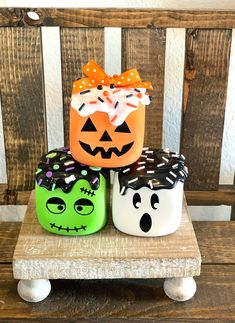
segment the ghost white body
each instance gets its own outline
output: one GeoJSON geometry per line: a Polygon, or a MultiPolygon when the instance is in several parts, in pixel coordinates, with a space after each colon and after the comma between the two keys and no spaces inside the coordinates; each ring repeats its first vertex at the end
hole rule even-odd
{"type": "Polygon", "coordinates": [[[153,237],[167,235],[176,231],[180,225],[181,220],[183,197],[183,183],[179,181],[173,189],[165,189],[153,190],[148,187],[142,187],[138,190],[134,190],[128,187],[124,196],[120,194],[120,188],[118,176],[117,172],[114,178],[112,202],[112,216],[115,227],[119,230],[127,234],[146,237],[153,237]],[[140,201],[134,205],[133,198],[136,193],[139,193],[134,197],[140,197],[140,201]],[[156,202],[157,196],[159,201],[151,205],[151,197],[156,202]],[[153,197],[153,194],[158,195],[153,197]]]}

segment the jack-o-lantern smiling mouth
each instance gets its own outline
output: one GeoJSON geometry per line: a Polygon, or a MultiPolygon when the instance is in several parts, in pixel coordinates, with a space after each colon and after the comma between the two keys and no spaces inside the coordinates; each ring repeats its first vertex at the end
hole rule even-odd
{"type": "Polygon", "coordinates": [[[106,152],[105,149],[103,147],[99,146],[92,150],[89,144],[87,144],[81,141],[79,141],[80,144],[83,149],[89,154],[93,156],[95,156],[100,152],[103,159],[110,159],[112,155],[112,153],[117,154],[115,155],[119,157],[121,156],[128,152],[130,150],[134,143],[134,141],[130,143],[123,146],[121,150],[115,147],[110,147],[106,152]]]}

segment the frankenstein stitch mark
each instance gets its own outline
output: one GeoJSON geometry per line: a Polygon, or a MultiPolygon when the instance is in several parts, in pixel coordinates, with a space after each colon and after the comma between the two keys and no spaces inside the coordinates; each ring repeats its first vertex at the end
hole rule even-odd
{"type": "Polygon", "coordinates": [[[43,228],[53,233],[64,235],[84,235],[93,233],[101,229],[107,223],[106,202],[106,184],[105,173],[99,167],[91,167],[81,164],[74,160],[67,148],[62,148],[54,150],[43,156],[36,172],[36,208],[38,219],[43,228]]]}
{"type": "Polygon", "coordinates": [[[60,231],[61,230],[63,230],[67,232],[74,231],[78,232],[80,230],[86,230],[86,226],[83,226],[83,225],[79,228],[76,227],[72,228],[66,227],[68,228],[63,228],[60,224],[60,226],[55,225],[55,223],[50,223],[51,227],[52,228],[56,228],[60,231]]]}

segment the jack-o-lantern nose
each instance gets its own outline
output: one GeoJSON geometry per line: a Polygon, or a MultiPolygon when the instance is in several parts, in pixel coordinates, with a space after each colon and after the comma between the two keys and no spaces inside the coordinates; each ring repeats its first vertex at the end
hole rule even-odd
{"type": "Polygon", "coordinates": [[[101,138],[100,137],[100,141],[112,141],[112,140],[107,131],[104,131],[104,132],[101,138]]]}

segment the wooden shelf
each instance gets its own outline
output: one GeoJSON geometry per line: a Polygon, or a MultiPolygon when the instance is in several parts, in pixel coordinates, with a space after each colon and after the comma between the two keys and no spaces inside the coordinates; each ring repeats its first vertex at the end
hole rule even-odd
{"type": "Polygon", "coordinates": [[[16,293],[17,281],[13,279],[11,261],[21,223],[17,222],[1,222],[0,228],[0,321],[5,322],[11,320],[36,322],[40,321],[53,322],[60,319],[70,322],[76,317],[77,322],[93,322],[97,321],[108,322],[173,322],[188,322],[190,316],[190,322],[196,322],[206,320],[216,322],[230,322],[235,321],[235,283],[234,279],[235,267],[235,222],[213,222],[202,221],[193,223],[201,251],[203,264],[201,275],[195,279],[198,287],[197,292],[190,302],[186,302],[182,305],[169,299],[162,289],[163,279],[152,279],[144,280],[140,279],[112,280],[79,280],[75,281],[65,280],[51,280],[52,291],[49,297],[39,304],[33,304],[22,301],[16,293]]]}
{"type": "Polygon", "coordinates": [[[55,235],[44,230],[39,224],[36,217],[35,208],[35,199],[33,190],[30,198],[28,207],[24,221],[22,225],[18,240],[13,257],[13,270],[14,278],[19,279],[38,279],[42,278],[55,279],[93,279],[116,278],[156,278],[179,277],[192,277],[200,274],[201,258],[197,242],[191,221],[188,215],[186,202],[184,201],[181,226],[175,233],[164,237],[150,238],[135,237],[124,234],[116,230],[111,223],[107,225],[105,229],[94,235],[79,237],[71,237],[55,235]]]}

